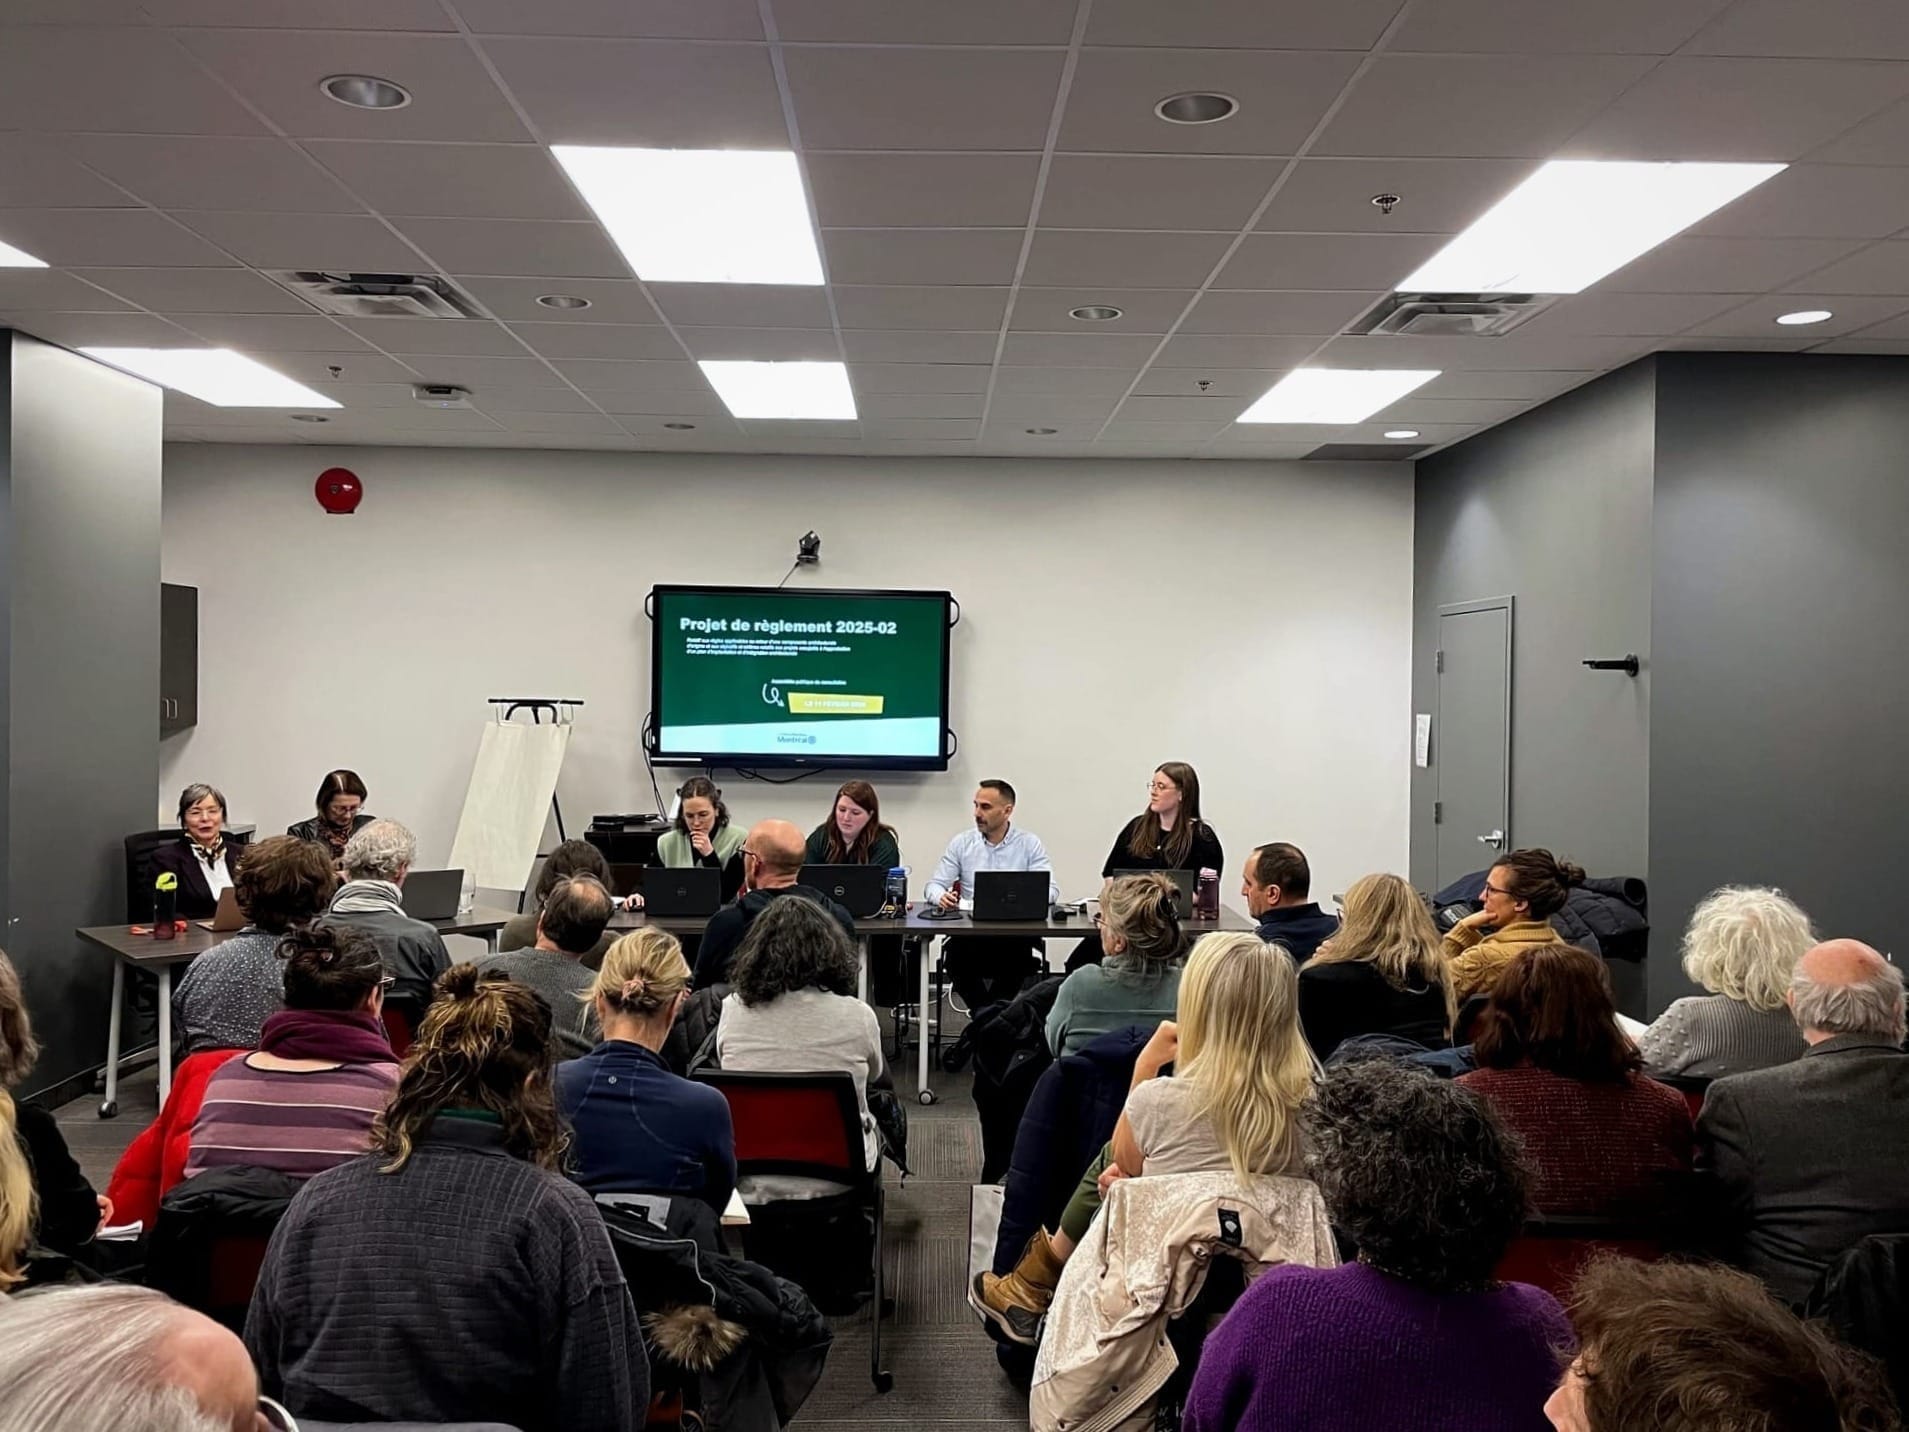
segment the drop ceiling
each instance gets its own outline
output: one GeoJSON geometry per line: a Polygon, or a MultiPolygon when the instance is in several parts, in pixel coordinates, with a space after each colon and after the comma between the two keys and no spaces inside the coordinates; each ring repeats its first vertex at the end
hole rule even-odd
{"type": "Polygon", "coordinates": [[[1414,449],[1452,443],[1654,350],[1700,348],[1909,354],[1909,4],[1853,0],[934,0],[8,0],[0,9],[0,236],[52,266],[0,271],[0,322],[68,346],[231,345],[342,403],[323,425],[167,395],[167,435],[178,440],[873,454],[1298,457],[1324,444],[1383,444],[1386,429],[1418,428],[1414,449]],[[1787,172],[1501,339],[1339,337],[1347,324],[1547,157],[1787,161],[1787,172]],[[639,284],[549,154],[554,143],[794,148],[804,168],[829,280],[824,288],[639,284]],[[1363,424],[1338,428],[1239,426],[1233,419],[1286,371],[1301,363],[1443,369],[1443,375],[1363,424]],[[846,360],[861,416],[847,423],[736,422],[694,366],[698,357],[846,360]],[[430,272],[452,277],[486,315],[476,320],[326,318],[263,275],[285,269],[430,272]],[[383,75],[413,92],[408,108],[372,114],[331,102],[318,81],[337,72],[383,75]],[[1154,118],[1156,100],[1190,89],[1237,95],[1233,119],[1195,128],[1154,118]],[[421,408],[410,396],[421,381],[470,387],[470,411],[421,408]],[[1775,315],[1807,307],[1836,313],[1816,328],[1777,328],[1775,315]],[[1117,306],[1119,321],[1083,325],[1069,308],[1117,306]],[[538,306],[548,292],[588,298],[580,311],[538,306]]]}

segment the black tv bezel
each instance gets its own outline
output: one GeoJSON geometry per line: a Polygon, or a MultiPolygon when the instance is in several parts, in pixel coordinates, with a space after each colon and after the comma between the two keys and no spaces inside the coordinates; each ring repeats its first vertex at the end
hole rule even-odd
{"type": "Polygon", "coordinates": [[[718,767],[735,770],[794,770],[851,769],[855,770],[945,772],[951,761],[949,720],[952,616],[959,609],[952,592],[944,589],[798,588],[705,584],[654,584],[644,607],[651,623],[650,710],[643,737],[650,762],[656,765],[718,767]],[[662,750],[660,713],[661,655],[656,629],[663,598],[668,595],[775,596],[810,598],[935,598],[943,605],[940,652],[942,746],[938,755],[922,757],[853,755],[835,756],[800,756],[782,752],[754,753],[671,751],[662,750]]]}

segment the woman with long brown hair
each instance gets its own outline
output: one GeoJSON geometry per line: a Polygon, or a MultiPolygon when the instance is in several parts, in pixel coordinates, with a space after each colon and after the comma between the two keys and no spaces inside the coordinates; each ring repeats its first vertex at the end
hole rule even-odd
{"type": "MultiPolygon", "coordinates": [[[[1103,901],[1117,872],[1188,870],[1197,877],[1209,869],[1218,877],[1225,867],[1221,839],[1201,815],[1201,788],[1196,770],[1186,762],[1170,761],[1157,766],[1149,781],[1147,806],[1123,826],[1103,865],[1103,901]]],[[[1100,963],[1105,954],[1100,934],[1091,931],[1068,957],[1067,968],[1070,973],[1084,965],[1100,963]]]]}
{"type": "Polygon", "coordinates": [[[245,1335],[265,1392],[307,1416],[331,1421],[424,1422],[502,1421],[528,1432],[632,1432],[643,1425],[649,1377],[634,1307],[593,1198],[559,1172],[567,1139],[551,1090],[552,1016],[531,989],[464,964],[443,973],[388,1105],[373,1127],[371,1152],[314,1177],[295,1198],[271,1241],[250,1310],[245,1335]]]}
{"type": "Polygon", "coordinates": [[[1362,1035],[1389,1035],[1435,1050],[1448,1047],[1457,1004],[1440,939],[1424,901],[1405,879],[1393,874],[1372,874],[1356,880],[1344,895],[1342,925],[1299,971],[1299,1015],[1314,1054],[1323,1061],[1346,1039],[1362,1035]]]}
{"type": "Polygon", "coordinates": [[[805,848],[805,864],[867,864],[892,869],[902,864],[896,831],[881,821],[878,793],[868,781],[856,779],[845,782],[839,787],[828,819],[808,835],[805,848]]]}

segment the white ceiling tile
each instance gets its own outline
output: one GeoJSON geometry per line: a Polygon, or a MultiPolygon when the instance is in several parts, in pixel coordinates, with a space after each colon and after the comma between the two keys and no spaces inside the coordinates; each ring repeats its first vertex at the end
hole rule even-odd
{"type": "Polygon", "coordinates": [[[1599,282],[1602,290],[1613,292],[1668,293],[1760,293],[1794,282],[1806,274],[1847,255],[1861,246],[1854,241],[1823,239],[1731,239],[1692,236],[1672,238],[1599,282]]]}
{"type": "Polygon", "coordinates": [[[1156,366],[1148,369],[1134,389],[1136,396],[1258,398],[1283,374],[1279,371],[1260,369],[1191,368],[1156,366]]]}
{"type": "Polygon", "coordinates": [[[56,144],[37,134],[0,134],[0,203],[25,207],[106,207],[128,205],[135,201],[78,162],[72,144],[56,144]]]}
{"type": "Polygon", "coordinates": [[[1899,298],[1889,299],[1837,299],[1836,318],[1819,325],[1812,325],[1807,331],[1829,337],[1842,335],[1831,330],[1838,329],[1846,319],[1861,330],[1852,336],[1871,341],[1902,341],[1909,338],[1909,299],[1899,298]],[[1891,307],[1896,312],[1884,321],[1869,323],[1863,321],[1891,307]]]}
{"type": "Polygon", "coordinates": [[[1658,341],[1658,351],[1771,352],[1802,352],[1820,341],[1806,337],[1788,338],[1750,338],[1695,335],[1683,335],[1658,341]]]}
{"type": "Polygon", "coordinates": [[[1043,229],[1036,232],[1023,276],[1025,282],[1038,285],[1072,286],[1101,284],[1136,288],[1197,286],[1204,283],[1232,239],[1225,234],[1059,230],[1043,229]]]}
{"type": "Polygon", "coordinates": [[[1008,289],[1001,287],[961,286],[937,287],[904,286],[876,287],[840,285],[835,288],[836,311],[844,329],[932,329],[974,332],[999,330],[1006,306],[1008,289]]]}
{"type": "Polygon", "coordinates": [[[394,353],[446,355],[524,356],[524,348],[503,325],[483,319],[441,319],[418,317],[379,317],[341,320],[345,327],[381,350],[394,353]]]}
{"type": "Polygon", "coordinates": [[[1156,336],[1085,333],[1062,333],[1048,334],[1015,332],[1009,334],[1002,349],[1001,361],[1005,363],[1038,364],[1090,368],[1132,367],[1146,362],[1160,342],[1156,336]]]}
{"type": "Polygon", "coordinates": [[[17,209],[0,209],[0,238],[57,268],[143,266],[230,266],[233,261],[203,240],[158,213],[141,209],[17,209]]]}
{"type": "Polygon", "coordinates": [[[1248,235],[1217,278],[1216,286],[1231,289],[1389,291],[1444,245],[1443,236],[1423,234],[1314,234],[1258,233],[1248,235]]]}
{"type": "Polygon", "coordinates": [[[816,48],[788,49],[784,59],[804,148],[1037,150],[1043,147],[1064,59],[1060,52],[939,48],[816,48]]]}
{"type": "Polygon", "coordinates": [[[836,284],[941,285],[950,284],[1011,284],[1024,237],[1022,230],[966,229],[829,229],[822,234],[830,281],[836,284]]]}
{"type": "Polygon", "coordinates": [[[1420,389],[1408,398],[1393,404],[1384,411],[1388,419],[1402,423],[1427,423],[1436,426],[1473,423],[1486,424],[1503,421],[1533,406],[1532,400],[1518,399],[1433,400],[1419,397],[1420,389]]]}
{"type": "Polygon", "coordinates": [[[306,147],[317,160],[374,210],[395,214],[512,219],[588,219],[592,217],[545,149],[538,145],[403,144],[362,141],[310,141],[306,147]]]}
{"type": "Polygon", "coordinates": [[[570,324],[597,323],[656,323],[661,320],[640,284],[632,279],[463,278],[456,281],[495,316],[504,321],[546,321],[570,324]],[[538,297],[557,293],[586,299],[589,307],[572,310],[552,309],[537,302],[538,297]]]}
{"type": "Polygon", "coordinates": [[[836,421],[782,420],[758,420],[740,423],[744,435],[762,439],[783,438],[820,442],[843,441],[853,444],[859,444],[859,425],[853,420],[836,421]]]}
{"type": "Polygon", "coordinates": [[[598,224],[425,217],[393,218],[394,225],[438,266],[439,271],[510,276],[593,277],[628,278],[630,270],[598,224]]]}
{"type": "Polygon", "coordinates": [[[831,322],[826,289],[816,286],[700,283],[659,283],[648,285],[656,306],[669,321],[678,325],[830,328],[831,322]]]}
{"type": "Polygon", "coordinates": [[[774,12],[780,37],[783,41],[860,44],[1066,45],[1070,39],[1076,7],[1075,0],[921,0],[775,0],[774,12]]]}
{"type": "Polygon", "coordinates": [[[452,384],[471,387],[481,395],[491,386],[515,389],[542,386],[564,386],[564,380],[545,363],[533,357],[512,357],[445,355],[400,355],[409,366],[419,370],[421,383],[452,384]]]}
{"type": "Polygon", "coordinates": [[[992,361],[998,342],[998,331],[978,332],[945,332],[902,330],[875,330],[861,331],[845,329],[842,335],[843,347],[849,361],[864,363],[986,364],[992,361]]]}
{"type": "MultiPolygon", "coordinates": [[[[1111,411],[1113,402],[1133,385],[1137,364],[1113,368],[1060,367],[1048,365],[1004,365],[995,370],[995,406],[1000,407],[1005,400],[1021,395],[1037,396],[1042,398],[1101,399],[1102,416],[1111,411]]],[[[1092,403],[1081,403],[1079,407],[1092,408],[1092,403]]]]}
{"type": "Polygon", "coordinates": [[[992,413],[983,431],[982,440],[986,442],[1007,441],[1021,446],[1022,451],[1039,451],[1043,456],[1070,443],[1091,443],[1104,423],[1105,418],[1075,419],[1057,414],[1038,411],[1027,417],[1008,418],[992,413]],[[1055,432],[1039,434],[1029,431],[1035,428],[1052,428],[1055,432]]]}
{"type": "Polygon", "coordinates": [[[1085,229],[1216,230],[1236,231],[1244,225],[1284,167],[1283,161],[1225,156],[1060,154],[1053,159],[1038,219],[1046,227],[1085,229]]]}
{"type": "Polygon", "coordinates": [[[506,430],[519,433],[620,434],[624,431],[614,418],[592,412],[550,412],[493,411],[486,406],[484,410],[506,430]]]}
{"type": "Polygon", "coordinates": [[[1126,398],[1119,408],[1117,420],[1126,423],[1149,422],[1199,422],[1215,430],[1234,421],[1246,405],[1239,396],[1136,395],[1126,398]]]}
{"type": "MultiPolygon", "coordinates": [[[[350,409],[375,408],[409,409],[416,404],[411,382],[326,382],[314,385],[319,392],[350,409]]],[[[257,360],[289,377],[299,377],[272,359],[278,355],[252,354],[257,360]]],[[[168,393],[169,404],[176,394],[168,393]]],[[[313,355],[299,355],[308,358],[313,355]]]]}
{"type": "Polygon", "coordinates": [[[338,272],[410,272],[425,267],[423,259],[376,218],[363,215],[257,213],[234,210],[181,213],[181,221],[251,266],[269,269],[308,269],[338,272]]]}
{"type": "Polygon", "coordinates": [[[448,32],[454,28],[436,0],[326,0],[320,5],[307,0],[143,0],[141,7],[152,23],[166,26],[373,30],[448,32]]]}
{"type": "Polygon", "coordinates": [[[1317,361],[1321,366],[1447,370],[1467,368],[1515,368],[1572,370],[1616,368],[1658,346],[1658,341],[1644,336],[1529,336],[1517,331],[1500,338],[1424,338],[1408,336],[1342,336],[1333,340],[1317,361]]]}
{"type": "Polygon", "coordinates": [[[301,382],[316,385],[338,383],[364,385],[381,384],[409,386],[420,379],[410,368],[387,356],[368,352],[295,352],[252,349],[249,355],[274,370],[301,382]]]}
{"type": "MultiPolygon", "coordinates": [[[[0,268],[0,312],[32,311],[105,312],[126,310],[132,306],[64,271],[53,269],[0,268]]],[[[4,221],[0,219],[0,237],[4,236],[4,221]]]]}
{"type": "Polygon", "coordinates": [[[1811,0],[1805,5],[1792,0],[1739,0],[1727,12],[1696,35],[1685,52],[1700,55],[1909,59],[1909,9],[1891,0],[1811,0]]]}
{"type": "Polygon", "coordinates": [[[566,360],[555,363],[559,372],[578,387],[589,392],[699,393],[710,389],[699,368],[685,358],[680,361],[633,361],[566,360]]]}
{"type": "Polygon", "coordinates": [[[961,419],[915,419],[871,418],[864,414],[862,425],[864,431],[869,437],[881,439],[948,440],[972,439],[978,436],[980,425],[979,418],[961,419]]]}
{"type": "Polygon", "coordinates": [[[1516,330],[1528,336],[1589,335],[1667,335],[1679,333],[1738,304],[1739,296],[1716,294],[1652,294],[1594,291],[1564,297],[1516,330]]]}
{"type": "Polygon", "coordinates": [[[501,427],[496,421],[476,410],[433,408],[419,405],[409,410],[382,409],[346,410],[331,413],[326,440],[349,433],[399,433],[438,429],[466,429],[496,431],[501,427]]]}
{"type": "Polygon", "coordinates": [[[547,143],[697,148],[789,148],[789,138],[767,47],[754,45],[677,43],[635,40],[528,38],[486,41],[484,48],[510,91],[547,143]]]}
{"type": "Polygon", "coordinates": [[[138,26],[148,24],[144,5],[138,0],[97,0],[83,7],[73,5],[70,0],[11,0],[0,12],[0,28],[43,25],[138,26]]]}
{"type": "Polygon", "coordinates": [[[855,363],[850,366],[851,386],[858,395],[873,393],[896,394],[984,394],[987,389],[990,369],[984,365],[855,363]]]}
{"type": "Polygon", "coordinates": [[[506,385],[486,384],[480,405],[482,410],[495,416],[508,413],[545,414],[594,412],[597,407],[586,395],[568,388],[517,388],[506,385]]]}
{"type": "Polygon", "coordinates": [[[979,394],[892,394],[871,392],[858,394],[858,410],[866,420],[893,418],[980,418],[985,399],[979,394]]]}
{"type": "Polygon", "coordinates": [[[89,346],[164,347],[192,347],[199,342],[191,334],[161,318],[134,313],[55,313],[21,312],[8,315],[10,325],[44,340],[73,348],[89,346]]]}
{"type": "Polygon", "coordinates": [[[1698,235],[1771,238],[1796,237],[1881,238],[1909,227],[1909,168],[1892,169],[1807,163],[1793,165],[1694,226],[1689,232],[1698,235]]]}
{"type": "Polygon", "coordinates": [[[1909,310],[1909,296],[1867,297],[1852,295],[1830,295],[1814,291],[1770,295],[1757,298],[1690,329],[1688,337],[1811,338],[1819,340],[1852,334],[1879,323],[1893,332],[1893,325],[1884,323],[1909,310]],[[1779,315],[1811,309],[1829,310],[1834,316],[1819,323],[1795,327],[1779,326],[1775,320],[1779,315]]]}
{"type": "Polygon", "coordinates": [[[530,6],[519,0],[454,0],[454,7],[470,29],[478,35],[517,34],[676,39],[724,39],[757,40],[764,38],[756,0],[644,0],[640,5],[625,0],[541,0],[530,6]]]}
{"type": "MultiPolygon", "coordinates": [[[[529,343],[535,352],[549,359],[666,360],[681,358],[682,346],[667,328],[657,325],[571,324],[556,322],[529,322],[510,325],[511,332],[529,343]]],[[[521,352],[521,347],[507,351],[521,352]]]]}
{"type": "Polygon", "coordinates": [[[1594,370],[1562,371],[1474,370],[1444,372],[1416,392],[1413,396],[1442,400],[1528,400],[1548,399],[1602,375],[1594,370]]]}
{"type": "Polygon", "coordinates": [[[1909,100],[1894,104],[1810,153],[1809,158],[1814,162],[1861,165],[1899,165],[1909,150],[1909,100]]]}
{"type": "Polygon", "coordinates": [[[1348,233],[1355,232],[1452,234],[1467,227],[1533,172],[1533,161],[1518,159],[1341,159],[1300,160],[1256,226],[1261,231],[1348,233]],[[1388,215],[1371,201],[1378,194],[1394,194],[1400,200],[1388,215]]]}
{"type": "Polygon", "coordinates": [[[589,397],[603,410],[623,418],[650,415],[662,417],[695,418],[727,417],[727,409],[718,396],[705,385],[701,391],[659,390],[590,390],[589,397]]]}
{"type": "Polygon", "coordinates": [[[1179,455],[1185,447],[1202,445],[1216,436],[1231,423],[1230,417],[1206,421],[1131,421],[1119,416],[1103,430],[1099,441],[1106,444],[1158,452],[1162,455],[1179,455]]]}
{"type": "Polygon", "coordinates": [[[1816,351],[1828,354],[1868,354],[1891,355],[1909,354],[1909,336],[1890,339],[1858,338],[1833,339],[1825,343],[1816,351]]]}
{"type": "Polygon", "coordinates": [[[826,227],[988,227],[1025,225],[1029,215],[1040,158],[1033,154],[808,153],[803,161],[818,223],[826,227]]]}
{"type": "Polygon", "coordinates": [[[1295,154],[1356,69],[1362,56],[1346,53],[1210,49],[1088,49],[1081,56],[1070,91],[1059,140],[1060,149],[1081,152],[1177,153],[1286,155],[1295,154]],[[1242,103],[1238,112],[1217,124],[1189,126],[1162,121],[1152,111],[1158,100],[1187,91],[1215,91],[1233,96],[1242,103]]]}
{"type": "Polygon", "coordinates": [[[271,281],[251,270],[200,268],[85,269],[79,275],[141,307],[169,315],[212,313],[262,314],[277,313],[312,315],[312,307],[271,281]]]}
{"type": "Polygon", "coordinates": [[[1154,0],[1097,0],[1086,38],[1088,45],[1194,47],[1220,49],[1317,50],[1368,50],[1402,6],[1404,0],[1340,0],[1322,5],[1310,0],[1181,0],[1169,6],[1154,0]]]}
{"type": "Polygon", "coordinates": [[[1823,294],[1890,295],[1909,294],[1909,241],[1890,241],[1876,244],[1810,275],[1804,286],[1823,294]]]}
{"type": "Polygon", "coordinates": [[[1279,435],[1289,430],[1272,426],[1251,425],[1224,431],[1204,452],[1209,457],[1229,457],[1265,461],[1279,461],[1303,458],[1320,444],[1316,439],[1296,441],[1279,435]]]}
{"type": "Polygon", "coordinates": [[[1287,292],[1237,292],[1214,290],[1203,295],[1178,332],[1246,335],[1313,334],[1339,331],[1373,305],[1382,295],[1378,292],[1293,291],[1287,292]]]}
{"type": "Polygon", "coordinates": [[[359,338],[328,318],[313,316],[231,314],[181,314],[176,322],[212,345],[233,347],[250,352],[258,350],[340,352],[363,346],[359,338]]]}
{"type": "MultiPolygon", "coordinates": [[[[293,138],[424,139],[521,142],[531,137],[465,41],[456,35],[247,30],[182,30],[179,42],[293,138]],[[320,90],[321,80],[335,74],[373,74],[398,83],[412,94],[412,103],[400,109],[365,111],[334,101],[320,90]]],[[[150,126],[87,126],[140,129],[150,126]]]]}
{"type": "Polygon", "coordinates": [[[1235,337],[1180,335],[1170,339],[1157,360],[1158,365],[1170,368],[1263,369],[1286,370],[1303,361],[1316,349],[1328,341],[1327,336],[1313,335],[1235,337]]]}
{"type": "Polygon", "coordinates": [[[1526,0],[1419,0],[1389,42],[1391,50],[1408,51],[1532,54],[1554,52],[1670,54],[1730,4],[1730,0],[1599,0],[1596,5],[1533,4],[1526,0]]]}
{"type": "Polygon", "coordinates": [[[696,359],[784,361],[791,360],[841,361],[842,355],[835,333],[826,330],[732,327],[686,327],[677,330],[696,359]]]}
{"type": "Polygon", "coordinates": [[[1741,59],[1677,56],[1665,61],[1571,137],[1559,152],[1566,157],[1643,159],[1777,161],[1799,158],[1909,93],[1909,63],[1846,61],[1741,59]],[[1783,95],[1782,104],[1771,104],[1772,95],[1783,95]]]}
{"type": "Polygon", "coordinates": [[[1194,299],[1194,289],[1046,288],[1023,286],[1016,293],[1010,327],[1015,330],[1063,332],[1079,323],[1084,331],[1166,334],[1194,299]],[[1072,309],[1087,306],[1110,306],[1122,310],[1120,319],[1084,323],[1069,316],[1072,309]]]}
{"type": "Polygon", "coordinates": [[[204,74],[163,35],[148,29],[64,28],[11,29],[0,47],[0,130],[155,132],[182,134],[260,134],[265,127],[213,80],[204,74]]]}
{"type": "Polygon", "coordinates": [[[66,151],[147,202],[166,209],[213,209],[329,213],[361,213],[363,207],[292,143],[272,138],[98,134],[69,136],[63,143],[66,151]]]}
{"type": "Polygon", "coordinates": [[[1452,55],[1391,55],[1378,57],[1363,74],[1314,147],[1312,154],[1359,156],[1545,157],[1651,68],[1653,61],[1640,57],[1523,55],[1511,62],[1496,56],[1452,55]]]}

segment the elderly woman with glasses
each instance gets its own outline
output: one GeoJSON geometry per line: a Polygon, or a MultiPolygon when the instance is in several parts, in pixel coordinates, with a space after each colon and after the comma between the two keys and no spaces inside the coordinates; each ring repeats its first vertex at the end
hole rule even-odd
{"type": "Polygon", "coordinates": [[[195,919],[214,915],[221,893],[235,885],[238,860],[244,847],[227,839],[224,832],[227,815],[226,799],[218,789],[204,782],[188,785],[180,795],[177,813],[183,839],[160,846],[153,854],[155,872],[169,872],[178,879],[177,913],[180,918],[195,919]]]}

